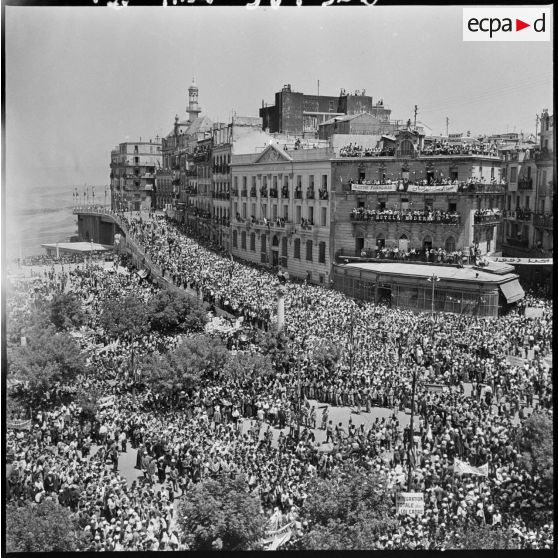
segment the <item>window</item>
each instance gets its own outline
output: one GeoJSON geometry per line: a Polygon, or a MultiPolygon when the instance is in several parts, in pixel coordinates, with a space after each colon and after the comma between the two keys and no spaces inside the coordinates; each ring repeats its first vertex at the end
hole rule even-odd
{"type": "MultiPolygon", "coordinates": [[[[491,179],[495,178],[494,177],[494,171],[495,171],[494,167],[491,167],[491,179]]],[[[530,171],[530,169],[528,170],[530,171]]],[[[528,173],[530,174],[530,172],[528,173]]]]}
{"type": "Polygon", "coordinates": [[[234,187],[237,188],[238,188],[238,176],[235,176],[234,179],[234,187]]]}
{"type": "Polygon", "coordinates": [[[273,176],[272,182],[274,190],[275,189],[277,189],[277,176],[273,176]]]}
{"type": "Polygon", "coordinates": [[[314,223],[314,209],[311,205],[309,208],[308,206],[308,220],[310,221],[310,225],[314,223]]]}
{"type": "Polygon", "coordinates": [[[329,112],[335,112],[335,107],[334,102],[335,101],[331,100],[329,102],[329,112]]]}
{"type": "Polygon", "coordinates": [[[252,176],[252,188],[256,188],[256,177],[254,176],[252,176]]]}
{"type": "Polygon", "coordinates": [[[514,183],[515,182],[517,181],[517,167],[512,167],[510,170],[510,182],[514,183]]]}
{"type": "Polygon", "coordinates": [[[511,196],[508,196],[507,199],[507,209],[508,211],[511,210],[511,196]]]}
{"type": "Polygon", "coordinates": [[[265,218],[267,218],[267,204],[262,204],[262,219],[265,218]]]}
{"type": "Polygon", "coordinates": [[[245,219],[246,219],[246,202],[243,202],[242,207],[242,218],[245,219]]]}
{"type": "Polygon", "coordinates": [[[327,190],[328,186],[328,175],[322,175],[322,188],[323,190],[327,190]]]}
{"type": "Polygon", "coordinates": [[[529,209],[530,203],[530,198],[531,197],[527,196],[525,198],[525,208],[528,209],[529,209]]]}
{"type": "Polygon", "coordinates": [[[266,236],[267,235],[263,234],[261,236],[261,252],[264,253],[267,251],[266,236]]]}
{"type": "Polygon", "coordinates": [[[298,237],[294,242],[294,258],[296,259],[300,259],[300,240],[298,237]]]}
{"type": "Polygon", "coordinates": [[[235,229],[233,232],[233,247],[236,248],[237,248],[237,232],[235,229]]]}
{"type": "Polygon", "coordinates": [[[302,206],[298,205],[296,207],[296,224],[300,224],[301,222],[301,207],[302,206]]]}
{"type": "Polygon", "coordinates": [[[246,250],[246,231],[242,231],[241,236],[241,247],[242,249],[246,250]]]}
{"type": "Polygon", "coordinates": [[[324,242],[320,242],[319,245],[319,263],[326,263],[326,243],[324,242]]]}
{"type": "Polygon", "coordinates": [[[312,189],[314,188],[314,175],[309,175],[309,188],[312,189]]]}
{"type": "Polygon", "coordinates": [[[282,257],[286,258],[288,255],[288,241],[286,237],[284,237],[283,236],[281,245],[282,249],[282,257]]]}
{"type": "Polygon", "coordinates": [[[238,203],[236,202],[234,202],[234,209],[233,213],[235,217],[237,216],[238,212],[238,203]]]}
{"type": "Polygon", "coordinates": [[[278,205],[274,204],[272,206],[272,219],[275,220],[276,220],[278,215],[277,212],[277,206],[278,205]]]}
{"type": "Polygon", "coordinates": [[[301,175],[297,175],[297,188],[301,188],[302,186],[302,177],[301,175]]]}
{"type": "Polygon", "coordinates": [[[532,170],[530,166],[528,166],[527,169],[527,178],[530,179],[531,177],[531,172],[532,170]]]}
{"type": "Polygon", "coordinates": [[[245,176],[243,176],[243,188],[246,189],[247,187],[247,177],[245,176]]]}
{"type": "Polygon", "coordinates": [[[306,260],[308,261],[312,261],[312,247],[313,249],[312,243],[313,245],[312,240],[307,240],[306,245],[306,260]]]}
{"type": "Polygon", "coordinates": [[[425,198],[425,209],[428,210],[433,210],[434,203],[434,199],[432,198],[425,198]]]}
{"type": "Polygon", "coordinates": [[[288,220],[288,205],[284,205],[283,208],[283,217],[287,222],[288,220]]]}
{"type": "Polygon", "coordinates": [[[283,181],[283,185],[287,188],[289,183],[288,176],[284,176],[283,181]]]}
{"type": "Polygon", "coordinates": [[[267,176],[264,176],[263,179],[263,184],[264,188],[267,188],[267,176]]]}
{"type": "Polygon", "coordinates": [[[320,222],[321,226],[327,226],[327,207],[322,207],[321,210],[321,220],[320,222]]]}
{"type": "Polygon", "coordinates": [[[456,212],[457,208],[457,204],[454,202],[449,202],[448,207],[448,211],[451,212],[456,212]]]}
{"type": "Polygon", "coordinates": [[[250,238],[250,250],[255,252],[256,250],[256,237],[255,233],[251,233],[250,238]]]}

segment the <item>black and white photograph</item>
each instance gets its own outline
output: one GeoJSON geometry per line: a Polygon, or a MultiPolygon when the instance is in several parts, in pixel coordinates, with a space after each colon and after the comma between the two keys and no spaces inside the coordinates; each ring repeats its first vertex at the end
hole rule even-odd
{"type": "Polygon", "coordinates": [[[2,554],[193,551],[351,551],[405,554],[468,551],[467,555],[512,550],[519,556],[554,556],[553,240],[554,176],[553,5],[382,5],[382,0],[255,0],[230,7],[218,0],[47,2],[2,0],[2,388],[2,554]]]}

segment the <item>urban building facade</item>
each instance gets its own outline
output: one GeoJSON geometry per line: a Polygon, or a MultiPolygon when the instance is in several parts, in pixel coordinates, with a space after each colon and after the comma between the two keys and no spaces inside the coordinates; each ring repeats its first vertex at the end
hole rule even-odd
{"type": "Polygon", "coordinates": [[[295,277],[317,283],[329,285],[331,265],[330,242],[330,226],[331,160],[334,154],[329,148],[286,150],[274,143],[268,146],[261,154],[233,155],[231,162],[232,185],[231,192],[231,232],[232,254],[244,260],[267,265],[295,277]]]}
{"type": "Polygon", "coordinates": [[[453,257],[459,250],[464,256],[493,254],[499,251],[498,239],[504,193],[499,156],[488,151],[484,153],[441,155],[424,150],[424,138],[414,130],[409,129],[398,132],[391,156],[380,153],[373,155],[349,153],[334,160],[332,164],[332,178],[335,189],[331,228],[335,256],[353,256],[380,257],[390,252],[401,258],[407,253],[429,255],[430,261],[440,261],[444,252],[453,257]]]}
{"type": "Polygon", "coordinates": [[[275,94],[275,105],[265,106],[263,102],[259,113],[262,120],[263,128],[272,133],[286,133],[304,136],[317,137],[320,125],[334,117],[339,116],[367,113],[373,116],[381,123],[389,125],[391,110],[384,107],[382,99],[373,104],[372,96],[365,95],[365,91],[357,91],[351,94],[342,89],[339,96],[308,95],[300,92],[292,92],[291,85],[287,83],[281,91],[275,94]]]}
{"type": "Polygon", "coordinates": [[[157,137],[157,140],[130,142],[120,143],[111,153],[110,174],[111,204],[112,209],[132,210],[149,209],[155,206],[155,177],[156,169],[160,167],[162,162],[161,143],[157,137]]]}

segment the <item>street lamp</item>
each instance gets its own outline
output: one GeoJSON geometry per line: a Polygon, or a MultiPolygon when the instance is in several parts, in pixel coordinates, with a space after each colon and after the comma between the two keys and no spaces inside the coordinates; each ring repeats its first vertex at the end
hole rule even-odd
{"type": "Polygon", "coordinates": [[[440,278],[434,274],[426,280],[432,283],[432,293],[431,310],[431,314],[433,320],[434,314],[434,310],[435,290],[435,283],[441,280],[440,279],[440,278]]]}

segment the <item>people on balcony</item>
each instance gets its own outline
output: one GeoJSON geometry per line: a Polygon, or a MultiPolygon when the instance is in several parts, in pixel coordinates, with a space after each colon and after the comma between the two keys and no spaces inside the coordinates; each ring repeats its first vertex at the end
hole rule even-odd
{"type": "Polygon", "coordinates": [[[313,220],[309,219],[303,218],[301,220],[301,226],[303,229],[306,228],[311,228],[314,224],[313,220]]]}
{"type": "Polygon", "coordinates": [[[282,197],[287,198],[289,197],[289,188],[287,185],[283,185],[282,188],[282,197]]]}
{"type": "Polygon", "coordinates": [[[426,262],[433,263],[461,265],[466,254],[463,250],[447,251],[441,248],[424,249],[416,248],[410,248],[406,250],[402,250],[396,246],[386,247],[380,247],[378,246],[374,248],[362,249],[358,255],[367,258],[375,258],[385,260],[426,262]]]}
{"type": "Polygon", "coordinates": [[[319,189],[319,199],[322,200],[327,200],[328,198],[328,191],[325,189],[319,189]]]}
{"type": "Polygon", "coordinates": [[[420,151],[420,156],[453,155],[484,155],[497,156],[497,148],[496,144],[467,142],[456,144],[451,144],[446,141],[438,141],[434,143],[426,146],[420,151]]]}
{"type": "Polygon", "coordinates": [[[429,222],[447,224],[459,224],[461,215],[457,212],[453,212],[437,210],[408,210],[386,209],[367,209],[362,207],[352,209],[351,216],[351,220],[368,221],[387,221],[410,222],[429,222]]]}
{"type": "Polygon", "coordinates": [[[497,221],[501,218],[501,210],[497,208],[482,208],[484,209],[476,210],[474,217],[474,222],[477,223],[497,221]]]}

